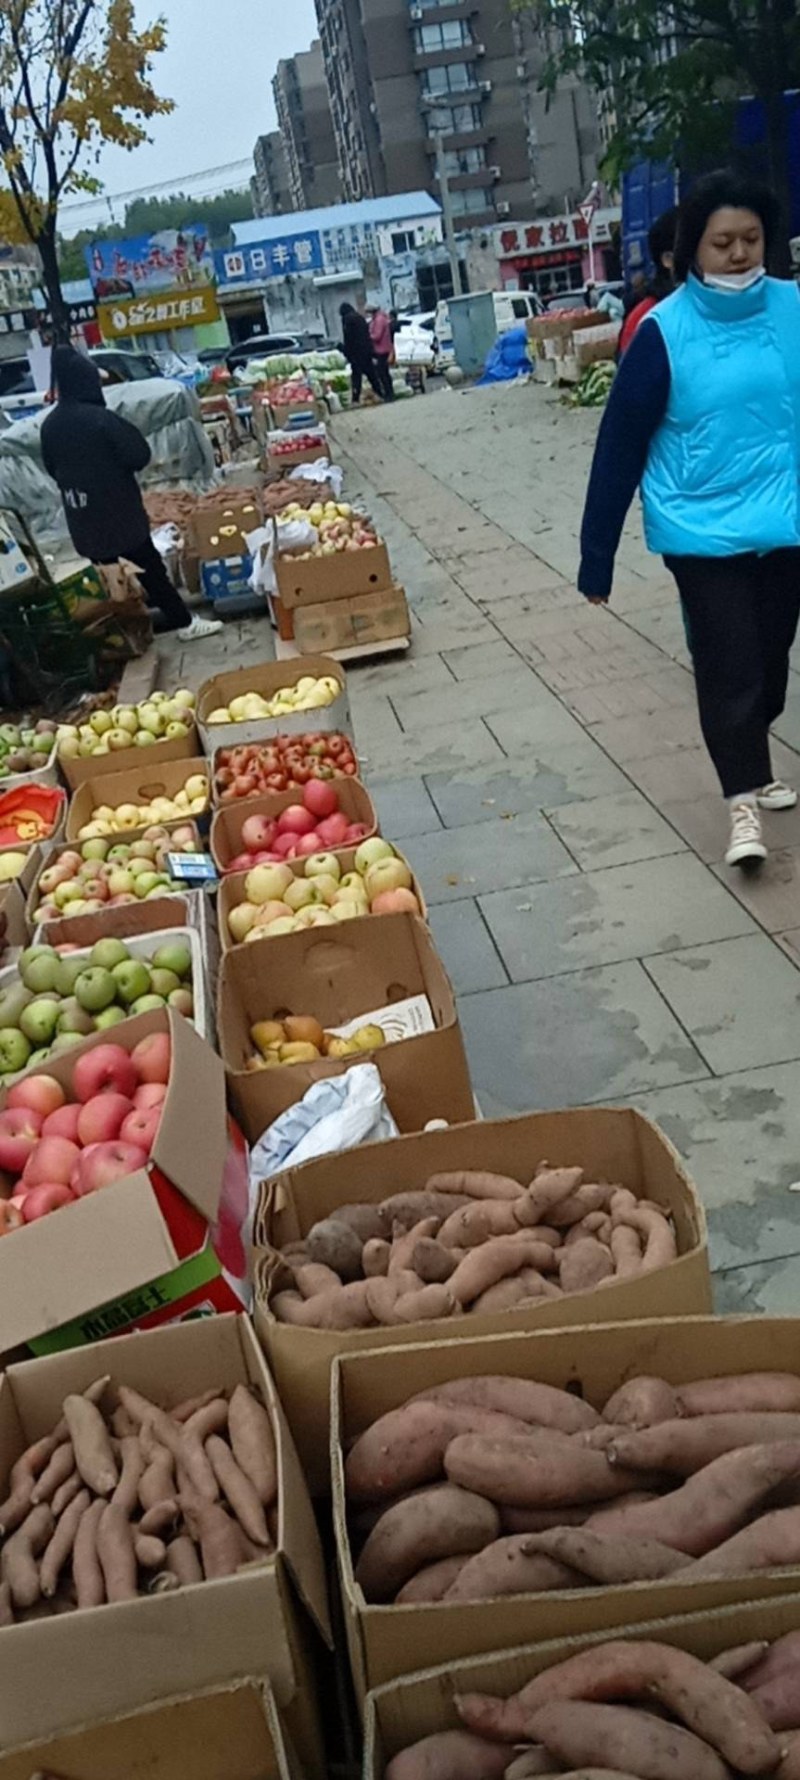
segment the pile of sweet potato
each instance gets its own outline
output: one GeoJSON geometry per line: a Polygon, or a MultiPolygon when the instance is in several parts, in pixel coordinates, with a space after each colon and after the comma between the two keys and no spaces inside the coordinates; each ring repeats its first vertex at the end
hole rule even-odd
{"type": "Polygon", "coordinates": [[[800,1376],[755,1373],[673,1386],[658,1378],[634,1378],[613,1394],[602,1414],[572,1393],[524,1379],[488,1376],[458,1379],[419,1394],[365,1429],[347,1453],[345,1474],[354,1546],[360,1549],[354,1574],[368,1602],[457,1603],[507,1595],[667,1579],[686,1582],[800,1564],[800,1376]]]}
{"type": "Polygon", "coordinates": [[[588,1649],[540,1673],[508,1700],[477,1694],[456,1696],[456,1706],[466,1728],[432,1735],[401,1752],[388,1764],[385,1780],[523,1780],[570,1775],[570,1780],[731,1780],[732,1775],[793,1780],[800,1776],[800,1632],[792,1632],[769,1646],[759,1643],[737,1647],[706,1664],[680,1649],[649,1640],[617,1640],[588,1649]]]}
{"type": "Polygon", "coordinates": [[[288,1244],[281,1252],[293,1282],[273,1296],[270,1309],[278,1320],[313,1328],[346,1329],[405,1324],[474,1312],[495,1313],[537,1299],[590,1290],[664,1266],[677,1257],[675,1235],[663,1209],[616,1185],[584,1181],[580,1167],[551,1167],[542,1162],[528,1187],[506,1176],[470,1171],[433,1175],[424,1190],[396,1194],[377,1204],[346,1204],[314,1226],[303,1241],[288,1244]]]}
{"type": "Polygon", "coordinates": [[[65,1398],[61,1418],[52,1432],[28,1447],[11,1469],[8,1496],[0,1506],[0,1627],[46,1614],[134,1599],[140,1593],[159,1593],[231,1574],[250,1563],[262,1561],[275,1550],[278,1483],[275,1440],[268,1412],[243,1384],[228,1394],[214,1389],[167,1412],[134,1390],[103,1377],[82,1394],[65,1398]]]}

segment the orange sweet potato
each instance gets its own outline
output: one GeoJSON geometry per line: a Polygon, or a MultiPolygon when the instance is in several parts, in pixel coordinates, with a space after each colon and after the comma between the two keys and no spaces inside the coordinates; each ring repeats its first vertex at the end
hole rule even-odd
{"type": "Polygon", "coordinates": [[[481,1497],[452,1485],[443,1484],[418,1493],[388,1509],[378,1522],[364,1545],[354,1574],[368,1601],[389,1601],[423,1567],[440,1559],[478,1550],[496,1537],[500,1526],[497,1511],[481,1497]]]}

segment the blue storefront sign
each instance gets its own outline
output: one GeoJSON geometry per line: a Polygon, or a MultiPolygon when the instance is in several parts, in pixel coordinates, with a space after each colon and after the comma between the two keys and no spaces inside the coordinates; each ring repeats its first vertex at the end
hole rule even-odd
{"type": "Polygon", "coordinates": [[[217,280],[222,285],[257,284],[266,279],[295,274],[308,274],[322,271],[323,265],[321,238],[318,232],[311,231],[215,252],[214,257],[217,280]]]}

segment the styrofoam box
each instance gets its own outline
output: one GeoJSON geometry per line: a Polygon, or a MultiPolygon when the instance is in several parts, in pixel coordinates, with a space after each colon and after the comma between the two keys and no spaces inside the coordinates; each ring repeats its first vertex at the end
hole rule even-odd
{"type": "MultiPolygon", "coordinates": [[[[127,946],[132,956],[149,960],[162,945],[183,939],[189,946],[192,960],[192,990],[194,1001],[193,1025],[203,1038],[212,1045],[216,1042],[212,1008],[208,995],[202,945],[199,932],[187,927],[174,927],[125,938],[122,942],[127,946]]],[[[19,976],[18,963],[0,968],[0,991],[19,976]]],[[[71,957],[89,957],[92,947],[86,947],[67,955],[71,957]]],[[[114,1028],[110,1028],[109,1042],[113,1042],[114,1028]]],[[[48,943],[36,940],[32,943],[48,943]]]]}
{"type": "Polygon", "coordinates": [[[30,772],[12,775],[0,779],[0,794],[18,788],[25,788],[35,785],[57,786],[61,783],[58,768],[58,744],[54,737],[53,746],[48,756],[42,756],[42,765],[30,772]]]}

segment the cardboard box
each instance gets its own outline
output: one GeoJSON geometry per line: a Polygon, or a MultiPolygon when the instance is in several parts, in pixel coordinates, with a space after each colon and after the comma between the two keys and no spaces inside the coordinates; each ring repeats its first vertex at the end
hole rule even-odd
{"type": "MultiPolygon", "coordinates": [[[[224,876],[218,898],[218,919],[220,943],[223,953],[232,950],[239,943],[232,938],[228,924],[228,918],[232,910],[246,900],[245,886],[248,874],[242,871],[224,876]]],[[[354,870],[357,847],[334,849],[340,863],[342,876],[354,870]]],[[[423,919],[427,919],[428,912],[422,888],[412,871],[412,889],[418,900],[423,919]]],[[[295,878],[305,878],[305,860],[286,860],[295,878]]],[[[408,859],[396,848],[399,858],[408,866],[408,859]]],[[[368,915],[370,919],[382,917],[368,915]]]]}
{"type": "Polygon", "coordinates": [[[288,1011],[315,1015],[324,1026],[339,1026],[359,1015],[414,995],[427,994],[436,1029],[367,1053],[382,1075],[390,1108],[400,1129],[414,1131],[435,1117],[457,1122],[471,1114],[474,1105],[465,1051],[452,988],[425,924],[415,915],[401,914],[343,924],[342,928],[313,928],[274,940],[269,946],[240,946],[222,956],[217,1022],[231,1105],[249,1142],[255,1142],[278,1115],[297,1102],[314,1082],[337,1075],[363,1058],[329,1059],[248,1073],[245,1064],[254,1051],[248,1032],[254,1023],[288,1011]]]}
{"type": "Polygon", "coordinates": [[[305,431],[319,421],[324,421],[326,413],[324,405],[311,395],[310,399],[300,399],[284,404],[269,402],[269,408],[272,430],[282,431],[286,429],[291,430],[293,426],[299,426],[305,431]]]}
{"type": "Polygon", "coordinates": [[[218,502],[204,504],[196,509],[189,519],[185,534],[185,549],[203,562],[246,555],[248,535],[259,528],[262,522],[261,505],[253,490],[236,491],[229,488],[221,494],[218,502]]]}
{"type": "Polygon", "coordinates": [[[11,953],[28,945],[29,933],[25,910],[25,898],[18,881],[13,881],[0,889],[0,910],[5,916],[5,944],[11,953]]]}
{"type": "Polygon", "coordinates": [[[691,1581],[690,1576],[655,1581],[426,1606],[367,1606],[354,1578],[344,1519],[343,1440],[349,1443],[379,1415],[447,1379],[482,1373],[524,1377],[575,1390],[600,1409],[621,1382],[642,1372],[676,1382],[762,1370],[800,1371],[800,1322],[794,1319],[688,1317],[546,1331],[535,1335],[511,1334],[481,1341],[449,1341],[343,1356],[334,1365],[331,1394],[334,1516],[348,1639],[357,1692],[361,1695],[410,1671],[411,1663],[424,1667],[547,1638],[562,1638],[691,1611],[702,1612],[743,1600],[782,1594],[800,1589],[800,1567],[691,1581]]]}
{"type": "Polygon", "coordinates": [[[299,451],[275,453],[267,447],[265,469],[269,471],[277,469],[285,472],[302,464],[309,463],[316,463],[322,459],[331,462],[331,454],[327,441],[321,441],[320,446],[299,451]]]}
{"type": "MultiPolygon", "coordinates": [[[[285,809],[302,801],[302,791],[298,788],[279,793],[269,793],[256,798],[237,800],[216,810],[212,819],[209,844],[212,856],[219,871],[224,872],[229,864],[242,850],[241,830],[244,822],[251,814],[276,817],[285,809]]],[[[360,823],[366,826],[370,835],[379,832],[378,818],[371,800],[363,784],[352,777],[342,777],[334,781],[341,809],[353,824],[360,823]]]]}
{"type": "MultiPolygon", "coordinates": [[[[44,1348],[93,1341],[153,1314],[180,1315],[179,1305],[196,1291],[200,1302],[217,1309],[239,1309],[243,1298],[228,1284],[212,1239],[212,1228],[220,1217],[224,1176],[230,1162],[221,1061],[184,1017],[166,1009],[139,1015],[114,1028],[114,1042],[131,1049],[148,1033],[169,1030],[172,1041],[172,1070],[159,1130],[147,1168],[15,1232],[0,1250],[0,1354],[26,1343],[44,1348]]],[[[48,1071],[70,1092],[76,1062],[87,1051],[109,1041],[107,1032],[98,1032],[71,1049],[48,1060],[48,1071]]]]}
{"type": "Polygon", "coordinates": [[[380,542],[371,548],[303,558],[281,553],[275,556],[275,571],[278,595],[284,607],[290,610],[300,605],[308,606],[388,589],[394,585],[386,544],[380,542]]]}
{"type": "MultiPolygon", "coordinates": [[[[193,990],[194,1010],[191,1022],[195,1029],[209,1044],[213,1045],[215,1036],[212,1008],[209,1004],[201,943],[198,933],[185,922],[176,927],[162,922],[135,935],[129,930],[121,936],[129,947],[131,956],[148,960],[164,945],[179,937],[184,941],[191,954],[191,985],[193,990]]],[[[0,991],[20,980],[17,963],[0,964],[0,991]]],[[[87,964],[93,941],[69,955],[76,959],[83,955],[87,964]]],[[[155,898],[150,907],[155,913],[155,898]]]]}
{"type": "MultiPolygon", "coordinates": [[[[134,744],[128,749],[82,758],[59,757],[59,767],[70,789],[74,792],[82,785],[99,777],[106,777],[117,769],[121,771],[133,766],[144,751],[139,749],[134,744]]],[[[155,742],[152,748],[146,750],[148,766],[159,766],[163,763],[196,757],[200,751],[195,723],[190,722],[188,736],[169,740],[165,738],[155,742]]]]}
{"type": "Polygon", "coordinates": [[[211,603],[248,599],[254,606],[263,603],[262,596],[254,592],[250,584],[250,577],[252,570],[252,557],[248,553],[202,562],[200,570],[201,591],[211,603]]]}
{"type": "Polygon", "coordinates": [[[291,1780],[303,1780],[299,1760],[285,1733],[269,1682],[252,1680],[169,1699],[165,1704],[151,1705],[120,1717],[103,1718],[86,1727],[0,1755],[0,1780],[30,1780],[34,1771],[84,1780],[140,1780],[145,1771],[149,1780],[206,1780],[291,1780]]]}
{"type": "Polygon", "coordinates": [[[256,1327],[285,1401],[297,1446],[316,1491],[330,1488],[325,1450],[329,1425],[330,1367],[335,1356],[430,1342],[433,1331],[452,1346],[454,1338],[472,1345],[475,1337],[500,1336],[512,1327],[532,1335],[542,1329],[585,1323],[593,1315],[618,1319],[706,1314],[712,1307],[705,1212],[673,1146],[650,1120],[633,1109],[580,1108],[563,1112],[531,1113],[503,1120],[471,1122],[451,1129],[419,1133],[325,1157],[279,1174],[262,1185],[255,1227],[256,1246],[272,1253],[262,1258],[256,1277],[256,1327]],[[618,1180],[638,1195],[661,1203],[674,1220],[680,1257],[668,1268],[603,1289],[602,1293],[534,1301],[511,1312],[467,1316],[434,1325],[342,1332],[307,1330],[276,1323],[269,1309],[269,1288],[276,1265],[275,1250],[306,1235],[313,1224],[349,1201],[376,1203],[395,1192],[423,1188],[432,1174],[467,1168],[499,1172],[527,1182],[544,1155],[554,1164],[581,1164],[589,1176],[618,1180]]]}
{"type": "Polygon", "coordinates": [[[454,1703],[454,1694],[476,1691],[507,1698],[539,1674],[579,1652],[611,1639],[653,1638],[707,1661],[740,1644],[775,1640],[800,1627],[800,1595],[793,1593],[771,1600],[758,1599],[758,1577],[748,1578],[745,1598],[735,1606],[650,1620],[635,1627],[611,1621],[596,1633],[530,1644],[522,1648],[500,1650],[471,1660],[449,1663],[406,1677],[377,1690],[367,1701],[363,1780],[383,1780],[390,1759],[419,1738],[462,1727],[454,1703]]]}
{"type": "Polygon", "coordinates": [[[270,1413],[276,1438],[279,1482],[278,1547],[273,1555],[231,1577],[179,1591],[18,1625],[0,1631],[0,1747],[9,1750],[30,1735],[33,1700],[38,1737],[57,1736],[108,1715],[118,1716],[172,1697],[256,1675],[267,1676],[307,1773],[324,1774],[315,1698],[304,1649],[312,1624],[327,1641],[330,1637],[326,1583],[318,1535],[305,1484],[274,1386],[246,1318],[231,1315],[104,1342],[97,1347],[9,1367],[0,1384],[0,1466],[4,1480],[21,1450],[56,1424],[65,1394],[82,1391],[104,1372],[168,1407],[213,1385],[229,1390],[239,1383],[251,1383],[270,1413]]]}
{"type": "MultiPolygon", "coordinates": [[[[185,785],[188,778],[199,773],[208,778],[208,762],[202,756],[191,759],[149,764],[150,750],[143,750],[144,758],[135,766],[91,780],[80,787],[71,800],[67,817],[66,841],[77,841],[82,827],[91,822],[97,808],[106,805],[115,808],[127,803],[141,804],[157,797],[174,797],[185,785]]],[[[129,839],[142,836],[143,828],[133,828],[117,835],[113,839],[129,839]]],[[[179,823],[198,818],[187,814],[174,818],[179,823]]],[[[163,825],[169,827],[175,824],[167,820],[163,825]]]]}
{"type": "Polygon", "coordinates": [[[301,605],[292,611],[291,637],[283,640],[293,640],[303,656],[321,649],[334,651],[364,648],[384,643],[388,646],[395,642],[405,642],[410,635],[410,618],[405,592],[401,587],[395,586],[372,593],[310,606],[301,605]]]}
{"type": "MultiPolygon", "coordinates": [[[[40,891],[41,876],[46,869],[55,864],[64,853],[75,853],[76,842],[64,842],[51,848],[39,862],[39,869],[28,891],[26,905],[26,917],[31,927],[41,926],[38,909],[46,899],[40,891]]],[[[108,924],[112,916],[138,913],[135,903],[114,907],[109,906],[88,916],[73,916],[70,921],[65,920],[45,924],[47,937],[44,943],[56,944],[71,943],[72,923],[86,919],[108,924]],[[54,930],[65,926],[65,921],[69,928],[69,934],[65,940],[56,940],[51,937],[54,930]]],[[[128,923],[121,928],[104,925],[95,934],[96,939],[111,931],[124,938],[128,931],[141,931],[134,925],[133,930],[128,923]]],[[[200,839],[195,820],[187,818],[194,830],[198,846],[200,839]]],[[[113,838],[118,841],[127,840],[128,836],[121,834],[113,838]]],[[[157,898],[150,902],[151,909],[156,900],[161,904],[166,898],[157,898]]],[[[140,828],[132,832],[139,837],[144,831],[140,828]]],[[[183,822],[171,826],[185,826],[183,822]]]]}
{"type": "Polygon", "coordinates": [[[274,661],[260,661],[251,666],[216,675],[202,684],[197,695],[197,717],[204,750],[210,756],[220,747],[260,740],[280,734],[296,734],[316,730],[343,732],[352,737],[353,731],[344,673],[337,663],[320,653],[297,669],[274,661]],[[248,692],[258,693],[268,700],[282,688],[296,685],[301,678],[311,675],[315,678],[332,677],[340,687],[339,693],[330,704],[277,716],[210,725],[208,719],[213,710],[230,705],[231,700],[248,692]]]}

